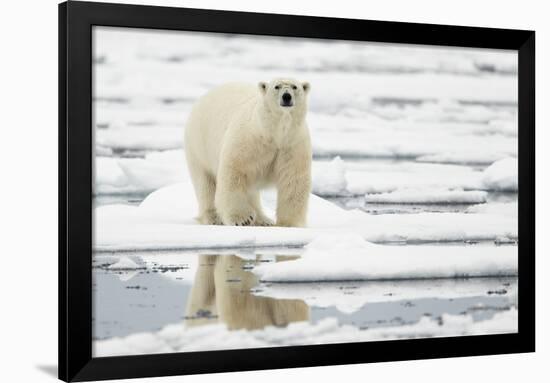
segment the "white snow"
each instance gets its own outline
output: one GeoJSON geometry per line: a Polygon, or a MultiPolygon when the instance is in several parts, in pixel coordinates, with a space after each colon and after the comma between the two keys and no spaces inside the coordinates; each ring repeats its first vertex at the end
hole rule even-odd
{"type": "Polygon", "coordinates": [[[111,356],[128,355],[143,354],[164,353],[173,352],[171,348],[160,338],[156,334],[143,332],[130,335],[122,339],[117,338],[107,341],[95,341],[93,345],[94,349],[94,356],[111,356]]]}
{"type": "Polygon", "coordinates": [[[423,155],[416,158],[416,161],[420,162],[435,163],[460,164],[491,164],[496,161],[509,156],[511,152],[492,151],[468,150],[469,151],[455,152],[443,152],[435,154],[423,155]]]}
{"type": "Polygon", "coordinates": [[[486,188],[489,189],[503,191],[518,191],[518,163],[517,158],[506,158],[495,162],[484,171],[482,180],[486,188]]]}
{"type": "MultiPolygon", "coordinates": [[[[403,280],[356,282],[326,283],[321,284],[315,283],[267,283],[254,290],[254,295],[268,297],[276,299],[295,299],[304,301],[309,306],[321,307],[325,308],[334,307],[343,313],[350,314],[357,311],[367,304],[382,302],[392,302],[427,298],[448,299],[485,296],[491,291],[502,290],[502,278],[473,278],[464,280],[460,279],[403,280]]],[[[507,282],[507,295],[513,303],[517,304],[517,281],[510,278],[507,282]]]]}
{"type": "MultiPolygon", "coordinates": [[[[468,166],[454,164],[424,163],[405,161],[398,163],[387,162],[375,163],[365,163],[350,161],[344,163],[343,169],[347,183],[347,192],[354,195],[365,194],[394,192],[396,191],[410,194],[416,189],[425,194],[424,199],[428,199],[429,193],[434,198],[433,202],[437,202],[439,192],[447,192],[449,198],[456,200],[461,193],[452,193],[461,189],[465,191],[517,191],[517,159],[510,157],[495,162],[485,169],[481,171],[468,166]]],[[[481,202],[483,193],[462,193],[465,203],[468,195],[474,204],[476,200],[481,202]]]]}
{"type": "Polygon", "coordinates": [[[321,195],[341,195],[346,192],[347,182],[345,176],[345,172],[344,161],[337,155],[331,162],[319,164],[318,166],[313,166],[312,173],[312,190],[314,194],[321,195]]]}
{"type": "Polygon", "coordinates": [[[472,277],[489,276],[517,276],[517,247],[513,246],[488,247],[478,246],[406,246],[408,247],[379,245],[366,242],[361,236],[354,234],[340,234],[318,237],[306,246],[306,250],[299,259],[293,261],[267,264],[255,267],[253,271],[262,281],[273,282],[297,282],[363,280],[381,280],[472,277]]]}
{"type": "Polygon", "coordinates": [[[346,176],[349,193],[356,195],[361,195],[367,193],[379,193],[397,191],[402,189],[419,188],[429,190],[451,189],[480,190],[480,181],[481,173],[468,166],[441,164],[416,163],[411,161],[406,161],[398,163],[390,163],[371,164],[355,163],[346,161],[346,176]]]}
{"type": "Polygon", "coordinates": [[[147,127],[139,127],[135,126],[131,127],[104,129],[96,129],[96,145],[102,147],[120,149],[136,149],[163,150],[176,149],[183,146],[183,124],[175,127],[161,127],[157,126],[147,127]]]}
{"type": "Polygon", "coordinates": [[[118,190],[124,188],[127,184],[126,176],[118,164],[118,160],[107,157],[96,157],[94,164],[95,181],[94,184],[95,192],[101,191],[107,187],[111,190],[118,190]]]}
{"type": "Polygon", "coordinates": [[[400,190],[386,193],[368,194],[365,197],[366,202],[369,203],[426,204],[461,204],[484,203],[487,199],[487,192],[481,191],[467,191],[454,189],[450,190],[446,189],[431,189],[405,188],[400,190]]]}
{"type": "Polygon", "coordinates": [[[98,145],[97,144],[94,148],[94,154],[96,157],[94,158],[108,157],[113,155],[113,151],[111,148],[105,147],[98,145]]]}
{"type": "MultiPolygon", "coordinates": [[[[194,194],[190,181],[162,188],[150,194],[139,206],[109,205],[95,208],[95,238],[94,249],[98,251],[207,248],[267,246],[303,246],[318,236],[333,232],[339,233],[353,231],[372,242],[493,240],[498,237],[517,238],[517,217],[493,212],[474,214],[446,213],[435,213],[372,215],[356,210],[346,211],[319,197],[312,195],[310,199],[307,228],[258,227],[208,226],[197,224],[193,217],[197,214],[194,194]]],[[[266,212],[272,215],[275,208],[276,199],[273,193],[264,193],[262,197],[266,212]]]]}
{"type": "Polygon", "coordinates": [[[188,179],[188,172],[185,160],[184,152],[181,150],[168,150],[170,151],[155,152],[149,153],[143,158],[123,158],[97,157],[95,167],[95,175],[94,194],[101,194],[148,193],[164,186],[188,179]]]}
{"type": "Polygon", "coordinates": [[[507,216],[512,217],[516,217],[518,214],[518,202],[517,201],[513,202],[493,202],[485,204],[473,205],[469,207],[466,211],[468,213],[483,213],[498,214],[507,216]]]}
{"type": "Polygon", "coordinates": [[[238,39],[232,39],[229,35],[182,32],[124,30],[106,27],[95,27],[93,34],[101,43],[97,45],[94,57],[103,60],[104,64],[97,64],[99,87],[112,97],[130,93],[154,98],[168,94],[180,95],[199,92],[201,83],[218,81],[229,73],[243,77],[256,77],[258,72],[306,73],[312,75],[329,72],[345,77],[359,72],[369,80],[375,90],[395,95],[396,77],[401,77],[400,81],[422,81],[423,87],[401,86],[411,96],[455,93],[460,100],[467,96],[482,100],[489,97],[504,100],[514,99],[514,84],[489,73],[486,67],[513,79],[517,71],[517,53],[479,49],[415,46],[399,44],[385,44],[362,42],[331,41],[329,45],[324,40],[240,35],[238,39]],[[455,89],[433,81],[425,81],[426,76],[451,80],[458,75],[466,82],[463,88],[455,89]],[[182,89],[180,80],[187,79],[203,80],[189,83],[182,89]],[[134,69],[135,76],[124,76],[123,68],[134,69]],[[155,78],[139,75],[145,71],[156,72],[155,78]],[[481,82],[492,86],[480,86],[481,82]],[[388,82],[386,77],[390,77],[393,81],[388,82]]]}
{"type": "Polygon", "coordinates": [[[123,257],[115,263],[108,266],[109,269],[114,270],[133,270],[141,268],[138,264],[131,259],[127,257],[123,257]]]}
{"type": "MultiPolygon", "coordinates": [[[[193,283],[198,265],[198,259],[200,252],[185,252],[148,251],[144,252],[103,253],[93,254],[93,261],[98,264],[109,264],[106,269],[116,271],[115,275],[124,281],[129,280],[140,273],[146,270],[152,270],[161,268],[170,271],[165,273],[158,273],[159,276],[169,279],[174,282],[188,284],[193,283]],[[126,273],[120,272],[125,270],[126,273]]],[[[242,252],[238,252],[232,251],[231,254],[236,254],[242,257],[242,252]]],[[[223,250],[218,253],[223,254],[223,250]]]]}
{"type": "Polygon", "coordinates": [[[517,137],[511,137],[507,135],[488,135],[487,133],[469,132],[464,129],[456,129],[440,122],[432,123],[421,123],[409,120],[380,123],[372,123],[367,119],[357,116],[352,117],[319,115],[310,112],[308,119],[311,132],[314,156],[338,156],[356,158],[367,157],[374,158],[406,158],[413,159],[419,157],[425,161],[431,157],[435,157],[439,162],[446,157],[451,157],[449,162],[470,163],[486,163],[503,158],[517,155],[517,137]],[[443,124],[447,129],[442,129],[443,124]]]}
{"type": "Polygon", "coordinates": [[[512,309],[497,313],[489,319],[475,321],[471,315],[455,315],[443,314],[440,320],[424,316],[417,323],[401,326],[372,328],[363,330],[351,325],[340,325],[336,318],[327,318],[313,324],[308,322],[294,322],[285,327],[267,327],[263,329],[250,331],[242,330],[229,330],[222,324],[213,324],[189,328],[181,323],[167,325],[159,331],[133,334],[126,337],[117,337],[93,342],[93,356],[99,357],[174,352],[209,351],[214,350],[321,344],[374,341],[413,338],[438,337],[511,333],[517,332],[517,309],[512,309]]]}

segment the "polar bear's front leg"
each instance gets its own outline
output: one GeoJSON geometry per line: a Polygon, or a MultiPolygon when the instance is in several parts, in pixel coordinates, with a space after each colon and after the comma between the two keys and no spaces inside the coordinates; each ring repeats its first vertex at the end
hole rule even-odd
{"type": "Polygon", "coordinates": [[[289,155],[282,157],[283,161],[282,160],[278,167],[277,194],[277,220],[276,225],[281,226],[302,227],[306,225],[307,212],[309,197],[311,190],[311,155],[308,155],[308,151],[304,150],[296,155],[289,155]]]}
{"type": "Polygon", "coordinates": [[[220,168],[218,174],[217,185],[215,197],[215,203],[216,209],[224,225],[248,226],[253,224],[256,218],[256,213],[254,208],[250,203],[248,194],[250,182],[246,174],[234,167],[226,165],[220,168]]]}

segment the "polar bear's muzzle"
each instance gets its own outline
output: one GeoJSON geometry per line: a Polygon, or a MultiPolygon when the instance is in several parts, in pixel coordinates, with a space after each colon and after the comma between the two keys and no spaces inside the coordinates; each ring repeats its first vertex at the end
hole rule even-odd
{"type": "Polygon", "coordinates": [[[285,92],[281,97],[280,105],[283,107],[289,107],[293,106],[293,102],[291,93],[285,92]]]}

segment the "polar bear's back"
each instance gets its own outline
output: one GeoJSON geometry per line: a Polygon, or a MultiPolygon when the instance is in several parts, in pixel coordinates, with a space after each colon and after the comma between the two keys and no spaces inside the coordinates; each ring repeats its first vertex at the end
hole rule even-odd
{"type": "Polygon", "coordinates": [[[257,86],[245,83],[230,83],[215,88],[200,98],[195,104],[192,109],[186,125],[184,146],[187,153],[194,154],[195,158],[200,161],[203,167],[215,174],[217,166],[223,138],[231,121],[237,118],[247,120],[253,112],[255,105],[260,96],[257,86]]]}

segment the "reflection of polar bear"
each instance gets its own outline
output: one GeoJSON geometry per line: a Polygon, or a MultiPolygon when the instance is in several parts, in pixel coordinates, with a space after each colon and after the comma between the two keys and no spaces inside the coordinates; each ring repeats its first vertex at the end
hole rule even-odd
{"type": "MultiPolygon", "coordinates": [[[[285,326],[293,322],[309,320],[310,315],[308,306],[304,301],[291,299],[277,299],[253,295],[250,290],[258,284],[258,279],[252,272],[244,270],[245,262],[237,256],[231,255],[199,255],[199,264],[191,292],[188,299],[185,320],[186,326],[191,327],[223,322],[230,330],[241,329],[253,330],[271,326],[285,326]]],[[[292,259],[288,257],[278,256],[276,261],[284,261],[292,259]]]]}
{"type": "Polygon", "coordinates": [[[194,107],[187,123],[185,135],[185,149],[188,165],[199,206],[199,221],[204,224],[247,225],[272,225],[270,221],[261,210],[259,189],[273,184],[277,189],[277,226],[305,226],[308,199],[311,185],[311,147],[308,129],[305,121],[309,84],[287,79],[277,79],[268,84],[261,82],[257,87],[245,84],[228,84],[215,89],[201,98],[194,107]]]}

